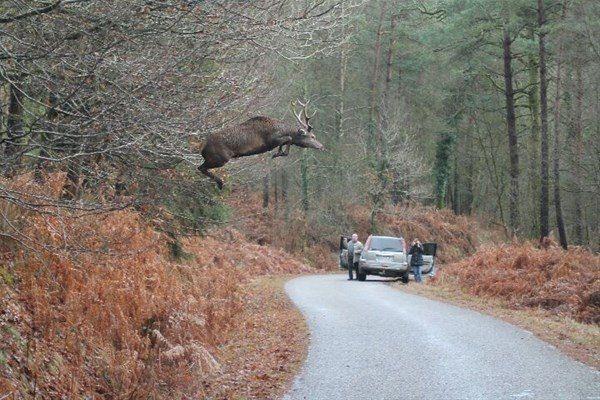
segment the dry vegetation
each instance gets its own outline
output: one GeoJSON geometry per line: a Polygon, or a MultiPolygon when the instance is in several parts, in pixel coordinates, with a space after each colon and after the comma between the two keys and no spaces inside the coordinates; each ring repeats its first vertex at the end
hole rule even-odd
{"type": "Polygon", "coordinates": [[[302,211],[297,209],[291,210],[286,221],[284,208],[276,203],[271,202],[270,206],[266,209],[262,208],[260,194],[241,189],[237,191],[226,200],[232,211],[231,225],[243,232],[249,239],[259,244],[268,244],[284,250],[304,259],[315,268],[323,270],[334,270],[338,268],[336,255],[337,249],[337,236],[341,232],[337,231],[327,235],[331,231],[330,227],[315,224],[306,218],[302,211]]]}
{"type": "MultiPolygon", "coordinates": [[[[446,209],[439,210],[433,207],[428,207],[417,205],[389,207],[379,215],[379,224],[381,228],[378,234],[387,234],[397,236],[402,236],[409,241],[417,237],[423,242],[438,242],[438,260],[441,264],[459,260],[475,251],[481,242],[488,241],[492,237],[496,240],[501,234],[488,228],[484,229],[476,219],[453,214],[450,210],[446,209]]],[[[352,217],[353,224],[359,227],[359,232],[365,232],[369,225],[370,211],[365,207],[357,209],[352,217]]]]}
{"type": "Polygon", "coordinates": [[[600,324],[600,256],[593,254],[586,250],[575,247],[565,251],[554,244],[542,249],[528,242],[521,244],[482,247],[476,254],[463,260],[446,266],[434,281],[435,285],[451,285],[459,287],[471,295],[497,298],[505,300],[515,307],[520,308],[530,307],[535,308],[540,307],[585,323],[600,324]]]}
{"type": "Polygon", "coordinates": [[[213,399],[225,400],[250,399],[275,399],[290,387],[291,379],[299,369],[306,355],[308,336],[308,329],[301,314],[297,312],[290,312],[294,307],[282,288],[288,277],[273,278],[255,280],[246,290],[248,301],[243,313],[239,317],[239,328],[235,330],[235,334],[221,350],[221,360],[223,367],[216,375],[207,377],[206,384],[213,399]]]}
{"type": "MultiPolygon", "coordinates": [[[[22,398],[98,397],[115,398],[186,398],[191,396],[221,399],[273,398],[282,393],[301,361],[306,337],[305,323],[282,293],[282,279],[256,281],[256,277],[310,272],[314,270],[296,259],[303,257],[318,268],[336,269],[337,236],[343,228],[355,230],[365,237],[369,224],[369,209],[356,206],[346,227],[320,225],[304,218],[301,211],[291,211],[285,223],[284,212],[273,203],[263,211],[259,196],[239,189],[227,201],[232,210],[231,226],[212,230],[210,235],[184,237],[175,258],[168,234],[160,233],[137,212],[128,209],[99,214],[49,207],[42,213],[2,201],[0,211],[17,225],[2,229],[14,234],[0,241],[0,393],[22,398]]],[[[526,310],[542,311],[516,320],[552,342],[567,340],[580,350],[570,353],[593,364],[598,345],[600,257],[575,247],[567,252],[553,245],[540,249],[532,244],[479,246],[497,234],[467,218],[424,207],[389,207],[380,216],[381,233],[415,237],[440,243],[440,260],[444,262],[439,275],[423,293],[444,298],[488,299],[486,307],[508,307],[513,318],[526,310]]],[[[31,202],[40,194],[58,198],[66,180],[64,174],[49,175],[41,187],[28,174],[1,183],[29,194],[31,202]]]]}
{"type": "MultiPolygon", "coordinates": [[[[179,398],[211,395],[217,388],[205,384],[207,377],[218,375],[228,366],[221,361],[221,349],[247,329],[252,331],[251,318],[262,310],[248,311],[253,295],[246,288],[253,277],[269,274],[285,274],[307,272],[310,268],[294,259],[282,250],[251,243],[240,233],[230,229],[222,229],[206,237],[191,237],[184,240],[182,259],[174,260],[168,246],[166,235],[155,231],[136,211],[124,210],[103,214],[86,214],[48,209],[46,213],[24,211],[1,201],[0,206],[3,213],[12,213],[10,220],[17,221],[12,238],[3,238],[0,245],[0,395],[10,394],[16,398],[77,398],[83,397],[126,398],[179,398]],[[36,238],[33,242],[19,243],[20,235],[36,238]]],[[[39,193],[56,196],[64,184],[64,175],[50,176],[45,187],[38,186],[25,176],[3,184],[28,190],[32,197],[39,193]]],[[[281,369],[282,360],[263,358],[262,373],[281,369]]],[[[243,387],[252,376],[244,375],[238,384],[243,387]]],[[[256,322],[257,327],[264,330],[266,325],[256,322]]],[[[271,385],[280,389],[281,383],[271,385]]]]}

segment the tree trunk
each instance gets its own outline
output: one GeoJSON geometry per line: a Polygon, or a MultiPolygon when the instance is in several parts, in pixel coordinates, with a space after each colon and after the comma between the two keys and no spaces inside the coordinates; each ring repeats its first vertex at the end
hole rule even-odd
{"type": "Polygon", "coordinates": [[[510,178],[509,203],[509,226],[513,233],[518,231],[519,219],[519,159],[516,126],[515,108],[512,69],[511,39],[508,31],[505,27],[503,34],[503,50],[504,72],[504,86],[506,109],[506,120],[508,137],[510,164],[509,170],[510,178]]]}
{"type": "Polygon", "coordinates": [[[281,196],[284,208],[284,220],[286,223],[289,222],[290,216],[290,211],[289,192],[288,194],[289,187],[287,171],[283,170],[281,172],[281,196]]]}
{"type": "Polygon", "coordinates": [[[23,92],[21,86],[21,82],[17,82],[15,77],[15,81],[9,83],[9,96],[8,113],[6,122],[7,134],[7,141],[4,150],[4,156],[3,169],[5,175],[10,175],[17,169],[20,163],[20,154],[19,143],[24,135],[23,126],[23,92]]]}
{"type": "Polygon", "coordinates": [[[451,171],[450,159],[454,143],[454,135],[451,133],[444,133],[436,144],[436,153],[434,166],[435,182],[436,204],[439,209],[445,208],[447,195],[448,183],[451,171]]]}
{"type": "Polygon", "coordinates": [[[470,116],[471,124],[467,130],[466,141],[466,149],[468,149],[465,159],[464,171],[464,193],[463,197],[464,201],[461,201],[461,213],[471,214],[473,203],[473,189],[475,165],[474,156],[472,151],[470,151],[475,145],[473,139],[473,128],[475,117],[470,116]]]}
{"type": "Polygon", "coordinates": [[[262,205],[263,209],[267,210],[269,206],[270,194],[269,174],[268,170],[263,177],[262,198],[262,205]]]}
{"type": "Polygon", "coordinates": [[[274,214],[277,214],[279,202],[278,178],[278,174],[279,175],[277,170],[273,170],[275,171],[272,171],[272,176],[274,178],[270,181],[272,181],[273,191],[273,196],[274,214]]]}
{"type": "Polygon", "coordinates": [[[386,59],[386,74],[384,87],[382,95],[382,104],[383,108],[379,113],[378,140],[377,139],[378,171],[378,175],[381,187],[381,192],[382,196],[387,192],[388,182],[387,175],[388,163],[386,147],[387,148],[385,137],[388,127],[390,114],[390,88],[393,74],[392,65],[393,53],[396,42],[396,35],[395,33],[398,15],[393,15],[390,22],[390,35],[386,59]]]}
{"type": "Polygon", "coordinates": [[[395,33],[398,15],[392,15],[390,23],[390,34],[388,47],[386,57],[386,70],[385,81],[382,96],[382,109],[379,113],[378,142],[378,150],[382,155],[385,150],[385,142],[384,138],[385,132],[388,126],[390,107],[390,103],[389,99],[390,95],[390,88],[393,74],[392,65],[393,53],[397,38],[395,33]]]}
{"type": "Polygon", "coordinates": [[[547,107],[547,80],[546,59],[545,36],[546,38],[545,25],[546,22],[544,0],[537,0],[538,9],[539,43],[539,63],[540,85],[540,111],[541,133],[541,169],[540,173],[541,181],[540,214],[540,240],[549,235],[549,151],[548,130],[547,107]]]}
{"type": "Polygon", "coordinates": [[[381,43],[383,19],[387,8],[387,2],[383,1],[381,4],[380,14],[376,34],[376,38],[374,50],[375,50],[373,66],[369,87],[370,94],[369,103],[369,124],[367,145],[369,150],[373,149],[375,132],[377,121],[377,84],[379,79],[381,52],[381,43]]]}
{"type": "Polygon", "coordinates": [[[308,165],[308,160],[306,151],[302,153],[301,160],[301,195],[302,207],[305,213],[308,213],[309,209],[309,191],[308,186],[309,188],[308,165]]]}
{"type": "Polygon", "coordinates": [[[386,62],[386,76],[383,97],[383,102],[385,108],[386,106],[386,112],[389,105],[389,95],[392,78],[393,71],[392,66],[393,54],[397,39],[396,30],[398,15],[394,14],[391,18],[390,25],[390,33],[389,46],[387,51],[386,62]]]}
{"type": "Polygon", "coordinates": [[[395,169],[393,172],[393,178],[391,194],[391,201],[393,205],[397,205],[399,202],[401,198],[401,189],[400,174],[395,169]]]}
{"type": "Polygon", "coordinates": [[[58,104],[58,98],[55,93],[49,92],[47,105],[48,109],[46,113],[47,120],[45,124],[45,132],[40,132],[40,144],[39,157],[36,163],[34,176],[37,182],[42,182],[43,178],[42,172],[45,170],[47,162],[45,159],[49,157],[50,155],[48,151],[52,137],[52,133],[55,128],[58,115],[56,108],[58,104]]]}
{"type": "Polygon", "coordinates": [[[460,201],[459,186],[458,162],[458,157],[455,153],[454,160],[452,191],[452,206],[453,212],[457,215],[461,213],[460,201]]]}
{"type": "Polygon", "coordinates": [[[379,125],[380,117],[380,111],[377,105],[377,90],[379,78],[381,59],[381,48],[383,21],[387,7],[387,2],[382,0],[376,34],[376,38],[374,51],[373,70],[371,76],[369,88],[370,89],[369,108],[369,119],[367,145],[367,151],[370,165],[374,168],[378,178],[371,191],[371,198],[372,206],[370,218],[370,226],[371,232],[376,232],[377,216],[382,203],[382,196],[381,185],[383,180],[382,167],[381,147],[382,139],[381,130],[379,125]],[[377,141],[374,140],[377,132],[377,141]],[[374,153],[375,158],[371,157],[374,153]]]}
{"type": "MultiPolygon", "coordinates": [[[[534,201],[540,193],[539,169],[540,161],[539,153],[540,147],[539,97],[538,96],[538,63],[534,56],[531,56],[528,61],[529,88],[527,92],[528,101],[528,105],[531,115],[531,126],[528,150],[529,159],[528,164],[528,176],[529,196],[527,202],[531,208],[527,211],[530,219],[529,223],[529,233],[536,236],[539,231],[539,217],[540,213],[538,201],[534,201]]],[[[533,41],[535,37],[533,26],[529,35],[533,41]]]]}
{"type": "Polygon", "coordinates": [[[395,100],[398,105],[403,105],[403,86],[402,77],[403,73],[402,68],[402,58],[401,49],[398,49],[397,62],[397,80],[398,80],[395,92],[395,100]]]}
{"type": "MultiPolygon", "coordinates": [[[[556,222],[561,246],[566,250],[568,246],[563,217],[561,204],[560,185],[560,140],[559,136],[560,128],[560,123],[561,89],[563,46],[561,37],[559,37],[559,42],[557,58],[556,94],[554,105],[554,138],[553,161],[553,180],[554,186],[553,195],[555,206],[556,222]]],[[[564,20],[566,15],[566,1],[564,1],[561,19],[564,20]]]]}
{"type": "Polygon", "coordinates": [[[580,245],[584,243],[584,234],[583,209],[581,200],[582,192],[582,155],[584,154],[583,137],[583,105],[584,89],[580,62],[576,62],[575,69],[575,83],[576,87],[575,102],[574,122],[572,157],[572,164],[574,180],[574,234],[575,242],[580,245]]]}
{"type": "MultiPolygon", "coordinates": [[[[337,118],[337,132],[338,140],[344,136],[344,125],[345,103],[346,81],[348,58],[348,51],[346,43],[342,43],[340,47],[339,83],[339,93],[338,108],[336,116],[337,118]]],[[[346,40],[346,26],[342,25],[342,32],[343,40],[346,40]]]]}

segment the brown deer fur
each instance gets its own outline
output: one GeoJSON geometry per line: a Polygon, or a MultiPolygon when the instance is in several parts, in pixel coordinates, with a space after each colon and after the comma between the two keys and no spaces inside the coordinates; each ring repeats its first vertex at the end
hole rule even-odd
{"type": "Polygon", "coordinates": [[[202,149],[201,153],[205,162],[198,168],[201,172],[216,182],[219,188],[223,188],[223,180],[212,173],[210,169],[222,167],[231,159],[263,153],[278,148],[273,157],[288,156],[290,145],[321,150],[325,147],[316,140],[315,135],[311,132],[312,128],[308,122],[309,118],[304,111],[304,122],[297,115],[299,125],[293,125],[273,118],[261,116],[254,117],[240,124],[219,131],[209,135],[202,149]]]}

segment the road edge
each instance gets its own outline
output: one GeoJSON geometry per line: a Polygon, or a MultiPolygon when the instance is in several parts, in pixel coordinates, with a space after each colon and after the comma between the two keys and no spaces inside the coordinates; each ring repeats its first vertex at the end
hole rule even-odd
{"type": "Polygon", "coordinates": [[[569,318],[553,315],[546,311],[537,309],[517,309],[500,300],[491,298],[472,296],[455,289],[431,285],[426,282],[420,286],[412,281],[408,285],[395,281],[391,281],[387,284],[394,289],[481,313],[495,318],[531,333],[539,339],[555,347],[558,351],[579,362],[600,372],[600,327],[579,323],[569,318]]]}
{"type": "Polygon", "coordinates": [[[274,275],[258,277],[245,285],[243,314],[231,340],[220,349],[220,360],[223,367],[218,375],[206,379],[210,399],[245,400],[253,399],[268,400],[281,399],[291,388],[295,378],[300,371],[307,357],[309,341],[309,329],[304,316],[285,291],[286,282],[307,274],[296,274],[292,275],[274,275]]]}

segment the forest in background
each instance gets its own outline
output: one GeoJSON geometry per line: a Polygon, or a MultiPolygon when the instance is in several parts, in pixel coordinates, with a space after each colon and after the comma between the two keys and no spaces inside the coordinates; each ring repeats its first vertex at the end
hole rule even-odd
{"type": "Polygon", "coordinates": [[[285,190],[291,174],[297,201],[316,221],[337,224],[355,202],[372,206],[372,232],[377,230],[377,214],[389,203],[419,202],[452,209],[455,213],[480,215],[505,228],[509,235],[538,239],[552,234],[565,248],[568,243],[598,249],[599,182],[599,64],[600,6],[594,1],[418,1],[371,1],[358,13],[353,13],[341,28],[344,39],[334,54],[285,65],[282,105],[290,92],[309,97],[320,110],[316,118],[316,132],[330,150],[327,155],[304,152],[296,158],[293,169],[288,162],[279,161],[268,175],[274,192],[285,190]]]}
{"type": "MultiPolygon", "coordinates": [[[[417,202],[451,208],[455,213],[481,215],[522,238],[542,238],[553,232],[562,245],[575,244],[598,250],[600,163],[598,143],[600,6],[594,1],[492,1],[474,0],[428,1],[304,1],[213,2],[143,1],[106,2],[71,0],[51,2],[14,0],[0,6],[2,40],[0,82],[2,174],[7,179],[27,172],[39,183],[50,173],[65,173],[67,180],[59,198],[39,197],[0,184],[0,198],[18,207],[57,214],[61,208],[85,214],[135,206],[173,236],[202,230],[213,222],[224,222],[228,213],[217,191],[196,172],[201,144],[207,134],[260,113],[291,121],[290,100],[308,98],[316,111],[315,132],[328,149],[323,155],[294,148],[290,157],[271,161],[268,155],[242,160],[223,169],[232,184],[263,188],[264,203],[281,200],[283,220],[300,208],[311,223],[344,226],[347,212],[357,203],[371,206],[371,231],[377,231],[378,214],[389,204],[417,202]]],[[[17,221],[4,211],[0,224],[2,235],[22,243],[35,239],[22,237],[17,221]]]]}

